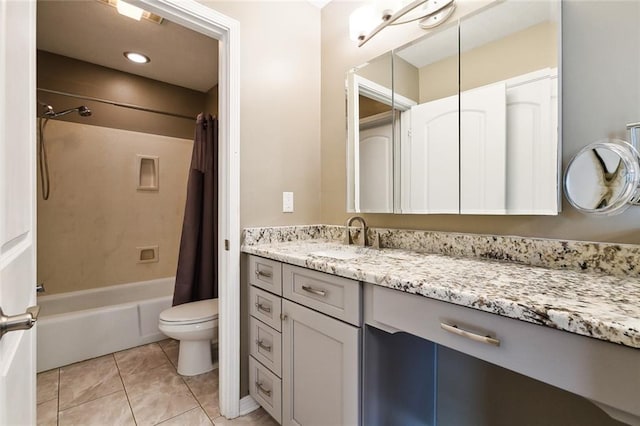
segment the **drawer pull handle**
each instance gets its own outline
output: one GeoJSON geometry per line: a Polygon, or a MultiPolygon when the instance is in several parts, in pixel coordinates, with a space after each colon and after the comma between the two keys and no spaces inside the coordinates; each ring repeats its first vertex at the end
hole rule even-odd
{"type": "Polygon", "coordinates": [[[322,290],[315,289],[312,287],[303,285],[302,288],[303,290],[308,292],[319,296],[324,297],[326,296],[326,291],[322,290]]]}
{"type": "Polygon", "coordinates": [[[271,397],[271,395],[272,391],[264,388],[261,382],[255,382],[255,384],[258,390],[259,391],[263,393],[269,397],[271,397]]]}
{"type": "Polygon", "coordinates": [[[255,275],[257,279],[260,279],[261,277],[268,278],[272,278],[272,273],[269,272],[261,271],[258,269],[255,270],[255,275]]]}
{"type": "Polygon", "coordinates": [[[266,313],[271,313],[271,307],[263,305],[260,303],[255,303],[255,307],[260,311],[262,311],[266,313]]]}
{"type": "Polygon", "coordinates": [[[493,338],[489,336],[484,336],[467,331],[460,328],[456,325],[449,325],[441,322],[441,328],[448,332],[470,339],[478,342],[496,346],[500,346],[500,340],[493,338]]]}
{"type": "Polygon", "coordinates": [[[256,344],[261,348],[269,352],[271,352],[271,350],[272,346],[264,344],[263,341],[264,340],[258,339],[260,340],[256,340],[256,344]]]}

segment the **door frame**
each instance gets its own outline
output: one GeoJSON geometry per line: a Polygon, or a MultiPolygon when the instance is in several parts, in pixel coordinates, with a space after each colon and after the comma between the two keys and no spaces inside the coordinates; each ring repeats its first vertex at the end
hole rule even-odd
{"type": "Polygon", "coordinates": [[[239,156],[240,136],[240,23],[235,20],[193,0],[136,0],[130,2],[171,21],[220,41],[219,50],[219,133],[220,165],[218,224],[220,238],[218,242],[219,286],[218,304],[219,308],[219,401],[221,414],[229,419],[238,417],[240,408],[240,206],[239,198],[240,166],[239,156]],[[228,240],[228,248],[224,247],[228,240]]]}

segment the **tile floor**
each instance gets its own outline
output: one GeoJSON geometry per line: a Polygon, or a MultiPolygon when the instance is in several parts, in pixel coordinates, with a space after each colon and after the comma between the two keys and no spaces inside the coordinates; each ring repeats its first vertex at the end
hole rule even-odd
{"type": "Polygon", "coordinates": [[[80,425],[84,426],[121,425],[178,425],[183,426],[216,425],[276,426],[276,422],[261,408],[247,415],[230,421],[220,416],[218,400],[218,370],[191,377],[184,377],[177,374],[176,370],[178,351],[178,341],[168,339],[163,341],[134,348],[40,373],[37,377],[37,407],[38,425],[80,425]]]}

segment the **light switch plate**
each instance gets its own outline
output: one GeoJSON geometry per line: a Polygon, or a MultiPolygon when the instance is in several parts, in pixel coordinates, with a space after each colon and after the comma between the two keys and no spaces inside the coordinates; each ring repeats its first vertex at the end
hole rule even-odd
{"type": "Polygon", "coordinates": [[[282,198],[283,202],[283,206],[282,211],[285,213],[290,213],[294,212],[294,197],[293,192],[283,192],[283,196],[282,198]]]}

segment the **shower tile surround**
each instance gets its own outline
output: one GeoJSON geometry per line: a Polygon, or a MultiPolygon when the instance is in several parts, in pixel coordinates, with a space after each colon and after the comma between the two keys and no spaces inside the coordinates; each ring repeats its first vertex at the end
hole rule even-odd
{"type": "Polygon", "coordinates": [[[64,425],[69,424],[96,425],[145,425],[149,424],[178,425],[228,425],[274,426],[276,422],[261,409],[233,420],[228,420],[220,416],[218,401],[218,369],[193,377],[181,377],[176,373],[178,342],[168,339],[160,342],[142,346],[40,373],[37,377],[37,425],[64,425]]]}
{"type": "MultiPolygon", "coordinates": [[[[379,232],[382,250],[368,250],[364,256],[349,260],[340,260],[314,255],[318,251],[343,249],[344,227],[328,225],[247,228],[243,232],[243,252],[260,256],[436,299],[635,348],[640,348],[640,246],[634,245],[541,239],[533,238],[370,228],[369,235],[371,242],[375,232],[379,232]]],[[[357,228],[351,228],[352,235],[359,238],[357,228]]]]}

